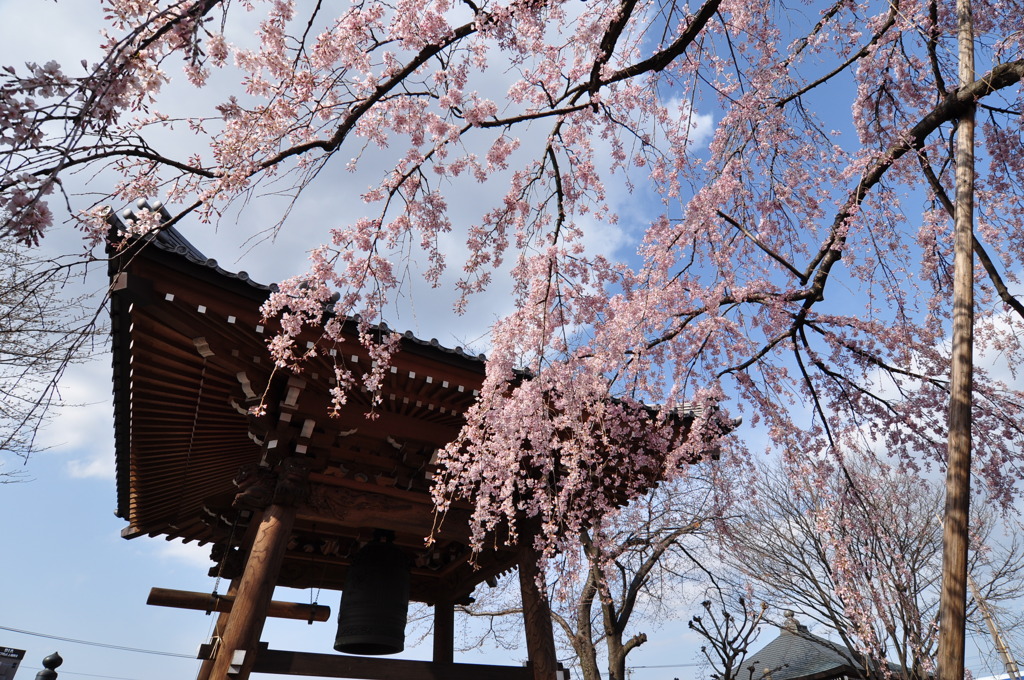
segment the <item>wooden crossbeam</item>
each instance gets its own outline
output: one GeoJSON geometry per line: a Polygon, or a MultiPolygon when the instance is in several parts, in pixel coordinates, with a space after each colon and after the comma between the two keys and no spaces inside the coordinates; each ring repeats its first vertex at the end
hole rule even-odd
{"type": "MultiPolygon", "coordinates": [[[[231,612],[235,598],[230,595],[221,595],[214,598],[210,593],[206,593],[153,587],[146,602],[151,605],[208,611],[231,612]]],[[[267,616],[279,618],[324,622],[330,620],[330,606],[276,601],[270,601],[267,616]]]]}
{"type": "Polygon", "coordinates": [[[337,678],[356,678],[364,680],[393,680],[398,677],[404,680],[533,680],[532,669],[528,666],[500,666],[479,664],[447,663],[373,657],[366,657],[260,649],[252,672],[260,673],[337,678]]]}

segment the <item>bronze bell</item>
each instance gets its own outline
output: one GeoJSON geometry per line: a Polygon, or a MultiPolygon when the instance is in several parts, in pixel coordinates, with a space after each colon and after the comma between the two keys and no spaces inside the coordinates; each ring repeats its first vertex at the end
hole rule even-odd
{"type": "Polygon", "coordinates": [[[337,634],[334,649],[343,653],[363,655],[386,655],[403,651],[409,600],[410,567],[408,558],[402,550],[393,544],[394,532],[377,530],[372,541],[356,553],[348,572],[339,609],[337,634]]]}

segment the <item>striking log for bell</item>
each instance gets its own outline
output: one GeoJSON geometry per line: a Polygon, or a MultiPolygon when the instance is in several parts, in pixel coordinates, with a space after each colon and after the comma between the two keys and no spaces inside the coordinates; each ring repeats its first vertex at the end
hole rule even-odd
{"type": "MultiPolygon", "coordinates": [[[[150,605],[221,612],[231,612],[235,599],[233,595],[222,595],[214,596],[208,593],[152,587],[147,602],[150,605]]],[[[273,600],[268,604],[267,616],[310,621],[327,622],[330,617],[330,607],[322,605],[287,602],[273,600]]]]}
{"type": "Polygon", "coordinates": [[[356,554],[347,575],[338,614],[338,629],[334,649],[343,653],[363,655],[386,655],[403,651],[409,600],[410,566],[409,559],[401,549],[393,544],[394,532],[377,530],[372,541],[356,554]]]}

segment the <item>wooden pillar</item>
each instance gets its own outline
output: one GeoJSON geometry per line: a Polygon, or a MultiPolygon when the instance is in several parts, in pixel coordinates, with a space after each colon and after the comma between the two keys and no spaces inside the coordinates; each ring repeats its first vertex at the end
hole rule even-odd
{"type": "MultiPolygon", "coordinates": [[[[245,531],[241,538],[239,548],[242,555],[248,555],[252,548],[259,527],[258,514],[250,517],[245,531]]],[[[196,680],[211,680],[216,654],[210,658],[203,660],[196,680]]],[[[218,613],[212,637],[221,638],[230,618],[230,612],[218,613]]],[[[231,579],[227,593],[236,598],[241,580],[241,576],[236,576],[231,579]]],[[[231,549],[230,543],[234,533],[233,528],[226,548],[231,549]]],[[[222,560],[228,560],[229,556],[225,554],[222,560]]]]}
{"type": "Polygon", "coordinates": [[[211,680],[247,680],[254,664],[260,636],[262,631],[278,574],[292,530],[296,514],[296,507],[273,504],[264,510],[244,571],[210,676],[211,680]],[[242,659],[236,658],[236,652],[245,652],[242,659]],[[241,662],[232,668],[235,661],[241,662]]]}
{"type": "Polygon", "coordinates": [[[434,604],[433,662],[439,664],[450,664],[454,662],[454,603],[442,600],[434,604]]]}
{"type": "Polygon", "coordinates": [[[532,668],[534,680],[555,680],[558,666],[555,648],[550,609],[545,592],[538,587],[539,568],[538,563],[539,557],[533,546],[532,537],[528,536],[522,539],[519,561],[519,573],[526,641],[529,661],[532,668]]]}

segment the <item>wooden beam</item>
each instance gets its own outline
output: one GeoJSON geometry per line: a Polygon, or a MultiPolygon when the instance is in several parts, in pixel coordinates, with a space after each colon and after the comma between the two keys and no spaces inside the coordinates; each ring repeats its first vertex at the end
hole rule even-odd
{"type": "Polygon", "coordinates": [[[211,675],[211,680],[247,680],[255,661],[258,645],[277,578],[294,522],[296,512],[295,508],[275,504],[269,506],[263,513],[252,548],[250,552],[235,601],[224,632],[211,675]]]}
{"type": "Polygon", "coordinates": [[[299,507],[297,519],[301,522],[320,525],[362,528],[368,526],[426,537],[433,532],[437,538],[469,544],[471,511],[463,508],[451,508],[439,524],[436,518],[433,503],[428,494],[314,473],[310,477],[310,497],[299,507]]]}
{"type": "Polygon", "coordinates": [[[404,680],[531,680],[533,676],[529,667],[453,663],[449,664],[422,661],[273,650],[259,650],[253,672],[259,673],[336,678],[357,678],[363,680],[393,680],[397,678],[404,680]]]}
{"type": "Polygon", "coordinates": [[[454,660],[454,602],[442,600],[434,604],[433,657],[433,661],[437,664],[451,664],[454,660]]]}
{"type": "MultiPolygon", "coordinates": [[[[219,595],[215,598],[209,593],[153,587],[146,603],[150,605],[226,613],[231,611],[235,597],[231,595],[219,595]]],[[[287,602],[274,600],[269,603],[267,611],[268,617],[324,622],[330,619],[330,606],[287,602]]]]}

